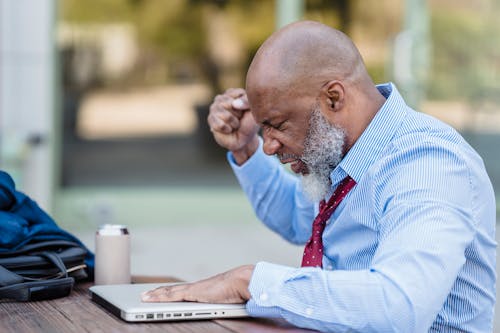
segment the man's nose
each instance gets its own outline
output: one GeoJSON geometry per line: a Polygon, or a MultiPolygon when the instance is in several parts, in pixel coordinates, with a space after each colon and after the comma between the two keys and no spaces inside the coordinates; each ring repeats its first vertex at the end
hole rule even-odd
{"type": "Polygon", "coordinates": [[[281,147],[281,143],[279,141],[272,137],[268,134],[263,133],[263,141],[264,139],[263,147],[263,151],[268,155],[276,155],[281,147]]]}

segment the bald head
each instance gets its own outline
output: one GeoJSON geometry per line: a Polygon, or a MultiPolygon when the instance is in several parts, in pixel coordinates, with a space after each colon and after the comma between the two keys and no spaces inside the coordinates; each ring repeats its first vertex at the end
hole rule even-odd
{"type": "Polygon", "coordinates": [[[349,150],[368,125],[386,100],[378,90],[367,72],[359,51],[350,39],[342,32],[317,22],[303,21],[291,24],[276,32],[267,39],[259,49],[248,70],[246,88],[249,103],[254,119],[268,131],[263,131],[265,152],[271,154],[292,150],[300,153],[300,148],[290,148],[295,142],[302,143],[309,129],[312,112],[317,109],[326,119],[329,124],[341,129],[345,133],[344,152],[349,150]],[[289,136],[290,142],[285,144],[283,138],[289,136]]]}
{"type": "Polygon", "coordinates": [[[361,57],[355,45],[346,35],[339,31],[320,23],[311,21],[303,21],[291,24],[276,32],[267,39],[259,49],[250,66],[247,77],[247,89],[284,90],[289,91],[300,87],[301,93],[309,93],[303,89],[319,89],[326,81],[337,80],[353,82],[365,80],[371,80],[368,76],[361,57]]]}

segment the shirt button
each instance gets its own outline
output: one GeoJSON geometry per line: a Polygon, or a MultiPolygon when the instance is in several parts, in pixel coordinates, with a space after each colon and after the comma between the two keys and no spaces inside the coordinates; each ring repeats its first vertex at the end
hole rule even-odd
{"type": "Polygon", "coordinates": [[[313,309],[311,308],[306,308],[305,312],[307,316],[309,316],[313,314],[313,309]]]}
{"type": "Polygon", "coordinates": [[[266,293],[262,293],[260,296],[260,300],[263,301],[269,300],[268,299],[268,294],[266,293]]]}

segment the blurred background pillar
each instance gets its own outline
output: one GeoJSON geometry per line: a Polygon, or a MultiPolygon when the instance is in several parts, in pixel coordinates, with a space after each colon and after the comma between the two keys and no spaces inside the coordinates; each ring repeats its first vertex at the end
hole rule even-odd
{"type": "Polygon", "coordinates": [[[53,184],[53,156],[55,93],[55,45],[54,41],[55,11],[55,0],[0,0],[0,169],[7,171],[14,177],[20,189],[30,195],[44,208],[50,210],[53,184]]]}
{"type": "Polygon", "coordinates": [[[420,104],[425,98],[426,83],[430,66],[430,54],[429,15],[427,7],[427,1],[417,0],[405,0],[405,12],[403,26],[403,31],[400,32],[395,39],[393,59],[393,77],[408,104],[414,108],[418,109],[420,104]]]}
{"type": "Polygon", "coordinates": [[[298,20],[302,19],[304,11],[305,5],[304,0],[276,0],[276,30],[288,24],[298,20]]]}

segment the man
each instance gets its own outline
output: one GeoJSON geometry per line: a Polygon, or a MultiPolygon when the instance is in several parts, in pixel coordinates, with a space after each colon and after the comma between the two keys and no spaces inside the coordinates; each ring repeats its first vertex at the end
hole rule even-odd
{"type": "Polygon", "coordinates": [[[229,150],[229,161],[260,219],[269,227],[293,243],[307,243],[301,268],[286,267],[263,262],[240,267],[197,283],[153,290],[143,296],[143,301],[247,302],[248,313],[255,316],[281,317],[297,326],[327,331],[398,332],[491,332],[495,295],[495,200],[493,190],[481,159],[456,131],[439,121],[409,109],[393,84],[375,86],[367,73],[360,54],[349,38],[340,32],[319,23],[306,21],[292,24],[273,34],[259,49],[248,71],[246,89],[231,89],[215,98],[207,118],[216,141],[229,150]],[[281,163],[289,163],[300,179],[281,167],[276,159],[265,155],[276,155],[281,163]],[[257,134],[261,127],[263,140],[257,134]]]}

